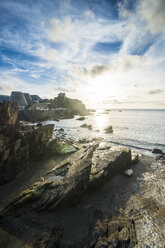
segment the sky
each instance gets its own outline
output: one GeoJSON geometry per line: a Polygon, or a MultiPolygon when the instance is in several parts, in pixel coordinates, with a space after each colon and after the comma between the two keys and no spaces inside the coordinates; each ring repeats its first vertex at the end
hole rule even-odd
{"type": "Polygon", "coordinates": [[[10,95],[11,91],[15,90],[39,95],[44,98],[53,98],[60,92],[65,92],[68,97],[81,99],[88,107],[123,108],[131,108],[158,109],[165,108],[165,0],[62,0],[0,0],[0,94],[10,95]]]}

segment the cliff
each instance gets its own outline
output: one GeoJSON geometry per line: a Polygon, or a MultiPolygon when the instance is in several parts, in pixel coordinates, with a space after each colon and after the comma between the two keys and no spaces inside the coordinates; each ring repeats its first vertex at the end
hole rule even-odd
{"type": "Polygon", "coordinates": [[[56,97],[53,99],[48,100],[41,101],[43,102],[32,104],[34,105],[28,108],[30,110],[36,110],[38,108],[42,108],[51,110],[58,109],[65,109],[75,115],[88,115],[89,113],[85,106],[81,101],[77,99],[73,99],[65,97],[56,97]]]}
{"type": "Polygon", "coordinates": [[[89,113],[86,108],[84,104],[79,100],[77,99],[73,99],[65,97],[63,98],[57,97],[52,100],[50,100],[50,108],[65,108],[69,110],[75,115],[88,115],[89,113]]]}
{"type": "Polygon", "coordinates": [[[30,167],[32,161],[36,159],[40,156],[46,152],[49,145],[49,139],[52,138],[53,131],[54,125],[38,126],[25,126],[22,124],[17,122],[17,117],[19,105],[14,102],[6,102],[1,104],[0,105],[0,184],[7,182],[15,178],[19,173],[24,171],[28,167],[30,167]]]}
{"type": "Polygon", "coordinates": [[[24,111],[19,111],[18,118],[19,120],[23,120],[31,122],[42,121],[50,120],[54,120],[58,121],[60,119],[66,119],[73,118],[75,114],[76,115],[88,115],[89,113],[85,106],[80,100],[67,98],[68,97],[56,97],[56,98],[36,103],[35,103],[27,109],[23,110],[24,111]]]}
{"type": "Polygon", "coordinates": [[[18,108],[19,110],[19,104],[15,102],[3,102],[5,103],[0,103],[0,125],[11,124],[15,124],[17,120],[18,108]]]}

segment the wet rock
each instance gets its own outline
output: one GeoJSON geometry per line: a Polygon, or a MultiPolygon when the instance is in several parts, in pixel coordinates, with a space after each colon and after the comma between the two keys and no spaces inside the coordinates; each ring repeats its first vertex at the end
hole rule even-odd
{"type": "Polygon", "coordinates": [[[152,150],[152,153],[163,154],[163,151],[161,149],[155,148],[152,150]]]}
{"type": "Polygon", "coordinates": [[[86,123],[82,125],[79,127],[85,128],[89,128],[87,129],[92,130],[92,125],[87,125],[86,123]]]}
{"type": "Polygon", "coordinates": [[[139,155],[137,153],[133,152],[132,153],[132,164],[137,164],[139,161],[139,155]]]}
{"type": "Polygon", "coordinates": [[[131,177],[133,174],[133,170],[131,169],[127,169],[129,170],[125,170],[124,173],[125,175],[131,177]]]}
{"type": "Polygon", "coordinates": [[[109,126],[104,129],[105,133],[113,133],[113,127],[111,126],[109,126]]]}
{"type": "Polygon", "coordinates": [[[65,129],[61,128],[57,131],[62,132],[64,132],[64,130],[65,129]]]}
{"type": "Polygon", "coordinates": [[[77,120],[81,121],[85,120],[85,117],[83,116],[76,119],[77,120]]]}
{"type": "Polygon", "coordinates": [[[70,144],[70,142],[65,140],[63,141],[59,138],[57,138],[49,142],[49,150],[51,153],[58,154],[62,154],[73,153],[77,151],[78,149],[79,148],[74,145],[70,144]]]}
{"type": "Polygon", "coordinates": [[[37,125],[37,127],[41,127],[43,125],[42,122],[39,122],[37,125]]]}

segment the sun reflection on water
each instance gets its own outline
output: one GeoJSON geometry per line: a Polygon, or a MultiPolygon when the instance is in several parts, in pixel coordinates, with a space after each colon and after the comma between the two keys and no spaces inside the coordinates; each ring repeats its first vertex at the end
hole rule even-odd
{"type": "Polygon", "coordinates": [[[95,116],[95,121],[96,129],[100,131],[101,131],[105,130],[103,129],[106,128],[108,122],[107,117],[107,115],[103,114],[99,114],[95,116]]]}

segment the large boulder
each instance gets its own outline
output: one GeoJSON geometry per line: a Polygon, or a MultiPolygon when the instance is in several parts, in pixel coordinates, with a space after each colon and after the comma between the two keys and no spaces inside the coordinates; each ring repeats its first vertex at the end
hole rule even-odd
{"type": "Polygon", "coordinates": [[[158,148],[154,148],[152,151],[152,153],[161,154],[163,154],[163,151],[162,150],[158,148]]]}
{"type": "Polygon", "coordinates": [[[39,158],[44,157],[49,155],[49,141],[52,137],[53,133],[54,125],[52,124],[39,127],[33,126],[24,126],[17,124],[13,125],[5,125],[0,128],[0,184],[3,184],[14,179],[27,168],[30,168],[32,162],[39,158]]]}
{"type": "Polygon", "coordinates": [[[37,210],[53,210],[59,207],[63,206],[76,204],[82,197],[88,191],[94,190],[102,185],[108,180],[118,173],[120,173],[126,168],[131,165],[131,153],[129,149],[124,148],[114,151],[102,151],[102,158],[98,157],[98,143],[91,145],[81,154],[81,150],[80,152],[81,156],[74,161],[69,163],[65,163],[61,165],[61,171],[60,168],[53,170],[45,176],[44,181],[40,181],[34,185],[29,189],[25,191],[20,195],[10,204],[8,206],[5,211],[9,212],[14,209],[22,206],[26,206],[27,203],[30,203],[32,208],[37,210]],[[59,170],[61,172],[59,175],[59,170]]]}
{"type": "Polygon", "coordinates": [[[92,188],[99,186],[104,183],[104,182],[118,173],[120,173],[126,169],[131,163],[131,150],[128,148],[120,148],[114,151],[109,150],[108,152],[105,150],[100,150],[95,152],[92,161],[92,166],[91,168],[89,185],[92,188]]]}
{"type": "Polygon", "coordinates": [[[15,124],[17,120],[17,116],[19,107],[19,104],[15,102],[3,102],[5,103],[0,103],[0,125],[2,125],[15,124]]]}

